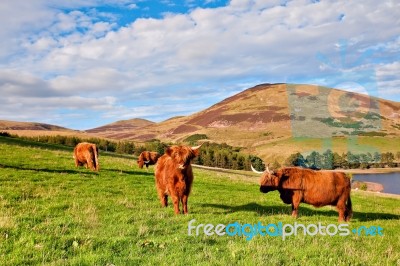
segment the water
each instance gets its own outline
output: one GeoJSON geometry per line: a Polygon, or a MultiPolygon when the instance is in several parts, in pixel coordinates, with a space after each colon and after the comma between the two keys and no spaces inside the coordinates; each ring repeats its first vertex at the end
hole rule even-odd
{"type": "Polygon", "coordinates": [[[384,187],[383,193],[400,194],[400,172],[395,173],[375,174],[354,174],[353,176],[353,180],[371,182],[379,183],[383,185],[384,187]]]}

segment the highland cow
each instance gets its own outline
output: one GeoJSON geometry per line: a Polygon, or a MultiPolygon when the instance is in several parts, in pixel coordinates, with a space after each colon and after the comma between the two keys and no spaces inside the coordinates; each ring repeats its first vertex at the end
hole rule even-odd
{"type": "Polygon", "coordinates": [[[148,168],[149,167],[147,166],[156,164],[158,160],[161,155],[158,153],[157,152],[143,151],[139,156],[137,162],[140,169],[142,169],[145,164],[146,168],[147,170],[148,168]]]}
{"type": "Polygon", "coordinates": [[[155,168],[155,180],[158,196],[163,207],[168,206],[168,195],[171,196],[174,207],[175,214],[180,214],[179,204],[182,203],[184,215],[188,213],[187,203],[193,180],[193,174],[191,164],[192,159],[199,155],[199,150],[201,145],[195,147],[181,146],[172,146],[167,148],[165,154],[160,157],[155,168]]]}
{"type": "Polygon", "coordinates": [[[73,159],[74,157],[76,167],[85,165],[87,169],[88,168],[89,168],[94,171],[98,171],[99,169],[98,154],[98,149],[96,145],[91,143],[84,142],[82,143],[77,144],[74,150],[73,159]]]}
{"type": "Polygon", "coordinates": [[[262,172],[258,172],[252,166],[252,170],[257,173],[262,173],[260,180],[260,192],[267,193],[271,191],[278,190],[281,198],[284,203],[292,205],[292,216],[297,218],[298,212],[298,207],[301,202],[312,205],[315,207],[320,207],[328,205],[336,206],[339,214],[339,221],[349,221],[352,216],[352,205],[350,196],[351,188],[350,180],[343,172],[323,171],[316,171],[295,167],[281,168],[276,173],[269,171],[268,166],[266,171],[262,172]]]}

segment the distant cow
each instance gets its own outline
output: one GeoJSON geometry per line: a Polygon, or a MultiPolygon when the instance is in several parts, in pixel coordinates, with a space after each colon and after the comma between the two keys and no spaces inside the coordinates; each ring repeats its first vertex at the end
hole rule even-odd
{"type": "Polygon", "coordinates": [[[143,151],[139,156],[137,162],[140,169],[144,168],[143,167],[144,164],[148,170],[148,165],[153,165],[157,163],[158,160],[161,155],[158,153],[157,152],[143,151]]]}
{"type": "Polygon", "coordinates": [[[269,171],[268,166],[266,172],[258,172],[252,167],[253,172],[262,173],[260,180],[260,191],[264,193],[271,191],[278,190],[281,198],[284,203],[292,205],[292,216],[297,217],[299,204],[302,202],[318,207],[329,205],[336,206],[339,214],[339,221],[349,221],[352,216],[352,205],[350,196],[351,186],[349,178],[343,172],[317,171],[295,167],[281,168],[275,173],[269,171]]]}
{"type": "Polygon", "coordinates": [[[83,142],[78,144],[75,146],[74,151],[73,159],[74,157],[76,167],[86,165],[86,168],[90,168],[94,171],[98,171],[99,169],[98,154],[98,149],[96,145],[91,143],[83,142]]]}
{"type": "Polygon", "coordinates": [[[180,214],[179,203],[181,202],[183,206],[183,213],[186,214],[188,213],[187,205],[188,197],[190,193],[193,180],[193,174],[191,164],[192,159],[199,155],[199,150],[201,145],[195,147],[181,146],[172,146],[167,148],[165,154],[160,157],[155,168],[155,180],[158,196],[163,207],[168,206],[168,195],[171,196],[174,206],[174,210],[176,214],[180,214]]]}

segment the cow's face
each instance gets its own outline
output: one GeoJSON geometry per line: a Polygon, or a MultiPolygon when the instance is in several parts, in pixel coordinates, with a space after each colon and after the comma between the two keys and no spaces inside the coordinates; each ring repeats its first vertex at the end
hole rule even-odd
{"type": "Polygon", "coordinates": [[[260,191],[264,193],[268,193],[268,192],[276,190],[278,186],[277,181],[278,178],[277,177],[274,172],[270,171],[265,171],[262,175],[260,179],[260,191]]]}
{"type": "Polygon", "coordinates": [[[199,155],[199,150],[200,146],[195,147],[183,146],[172,146],[167,148],[166,153],[167,155],[171,157],[174,162],[176,163],[178,169],[183,170],[187,168],[189,166],[192,159],[199,155]]]}

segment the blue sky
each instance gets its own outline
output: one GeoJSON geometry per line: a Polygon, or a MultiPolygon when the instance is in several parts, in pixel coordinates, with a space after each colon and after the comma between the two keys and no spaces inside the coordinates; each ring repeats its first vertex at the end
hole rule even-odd
{"type": "Polygon", "coordinates": [[[6,3],[0,3],[0,15],[4,26],[0,30],[0,119],[7,120],[44,122],[76,129],[88,129],[119,120],[139,117],[158,122],[179,115],[188,115],[204,109],[247,88],[262,83],[306,83],[345,89],[400,102],[400,22],[398,15],[399,1],[352,1],[210,0],[153,1],[147,0],[38,0],[32,1],[14,0],[6,3]]]}

